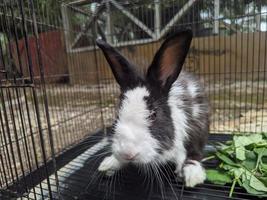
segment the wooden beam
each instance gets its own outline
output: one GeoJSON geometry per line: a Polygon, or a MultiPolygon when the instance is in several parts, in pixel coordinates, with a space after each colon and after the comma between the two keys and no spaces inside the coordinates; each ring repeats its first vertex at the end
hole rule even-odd
{"type": "Polygon", "coordinates": [[[67,12],[67,8],[65,4],[61,4],[61,9],[62,19],[64,32],[66,47],[66,51],[69,52],[71,48],[70,45],[70,39],[69,35],[70,29],[68,17],[67,12]]]}
{"type": "Polygon", "coordinates": [[[114,44],[114,47],[119,47],[133,45],[142,44],[149,43],[155,41],[154,39],[142,39],[138,40],[134,40],[122,42],[118,42],[114,44]]]}
{"type": "Polygon", "coordinates": [[[68,5],[68,8],[72,9],[74,11],[87,16],[90,17],[92,16],[87,12],[81,9],[71,5],[68,5]]]}
{"type": "Polygon", "coordinates": [[[107,19],[106,28],[107,42],[112,43],[112,26],[113,28],[112,24],[111,13],[110,5],[109,1],[106,1],[105,5],[106,3],[107,13],[107,19]]]}
{"type": "Polygon", "coordinates": [[[159,39],[160,38],[166,34],[177,21],[179,21],[184,14],[191,8],[196,1],[199,1],[197,0],[188,0],[185,4],[178,12],[165,27],[161,32],[160,35],[159,39]]]}
{"type": "Polygon", "coordinates": [[[221,24],[226,28],[235,32],[241,32],[236,28],[240,28],[240,25],[236,25],[238,24],[233,25],[229,24],[224,21],[220,21],[220,25],[221,24]]]}
{"type": "Polygon", "coordinates": [[[110,4],[111,3],[126,16],[134,23],[145,32],[150,36],[153,38],[155,37],[155,34],[142,22],[132,14],[125,8],[114,0],[109,0],[110,4]]]}
{"type": "Polygon", "coordinates": [[[257,14],[255,15],[256,27],[256,31],[261,31],[261,14],[257,14]]]}
{"type": "Polygon", "coordinates": [[[99,7],[98,7],[96,11],[86,25],[84,29],[80,32],[78,34],[75,38],[71,45],[71,48],[73,48],[80,39],[82,35],[86,33],[89,28],[90,28],[92,24],[97,18],[101,11],[102,11],[105,4],[104,5],[105,0],[103,0],[99,7]]]}
{"type": "Polygon", "coordinates": [[[154,0],[155,9],[154,20],[155,35],[155,39],[158,39],[159,35],[160,37],[161,25],[161,0],[154,0]]]}
{"type": "Polygon", "coordinates": [[[77,1],[70,2],[66,5],[70,5],[81,6],[89,3],[98,2],[97,0],[75,0],[77,1]]]}
{"type": "Polygon", "coordinates": [[[214,23],[213,32],[214,34],[218,34],[219,32],[219,20],[220,4],[220,0],[214,0],[214,23]]]}
{"type": "MultiPolygon", "coordinates": [[[[114,43],[112,46],[115,47],[120,47],[132,45],[143,44],[149,43],[155,41],[154,39],[139,39],[141,40],[136,40],[121,42],[114,43]]],[[[96,46],[97,47],[93,46],[86,46],[88,47],[83,47],[72,49],[71,48],[70,53],[74,53],[87,51],[91,51],[96,49],[100,49],[96,46]]]]}

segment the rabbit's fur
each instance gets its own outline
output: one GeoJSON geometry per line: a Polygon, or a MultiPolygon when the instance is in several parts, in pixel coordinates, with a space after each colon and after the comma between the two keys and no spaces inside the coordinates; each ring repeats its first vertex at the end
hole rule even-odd
{"type": "Polygon", "coordinates": [[[141,76],[136,72],[136,68],[125,58],[118,52],[108,44],[103,41],[98,40],[97,43],[103,52],[121,89],[120,106],[119,104],[118,115],[113,126],[113,131],[110,136],[112,155],[103,160],[98,169],[100,171],[105,171],[110,174],[119,169],[129,162],[140,165],[148,165],[152,163],[160,164],[165,164],[171,162],[175,163],[177,176],[181,176],[185,179],[186,186],[192,187],[197,184],[202,183],[205,179],[205,171],[200,163],[204,147],[208,136],[209,120],[209,104],[203,87],[199,80],[193,75],[182,70],[182,67],[190,46],[192,35],[191,31],[187,30],[178,32],[169,37],[165,40],[156,54],[145,76],[141,76]]]}

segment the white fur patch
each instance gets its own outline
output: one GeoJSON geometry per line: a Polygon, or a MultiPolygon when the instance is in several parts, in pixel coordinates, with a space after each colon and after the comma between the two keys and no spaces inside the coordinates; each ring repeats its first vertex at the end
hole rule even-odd
{"type": "Polygon", "coordinates": [[[183,110],[183,109],[179,107],[179,104],[177,106],[177,102],[179,102],[180,96],[183,92],[182,86],[179,85],[177,81],[176,81],[170,91],[168,100],[168,104],[171,110],[171,116],[174,126],[175,137],[174,146],[170,151],[166,152],[164,156],[168,158],[170,160],[175,162],[176,164],[176,172],[179,173],[186,158],[186,150],[184,146],[185,141],[188,137],[186,130],[187,128],[187,118],[186,114],[183,110]]]}
{"type": "Polygon", "coordinates": [[[154,159],[157,154],[156,150],[159,144],[157,140],[152,137],[149,130],[150,122],[148,119],[150,112],[147,108],[147,105],[144,98],[149,95],[148,90],[144,87],[138,87],[134,89],[127,91],[124,95],[125,98],[123,100],[121,106],[119,110],[119,118],[114,129],[115,133],[114,135],[112,148],[113,152],[117,156],[121,153],[131,154],[133,155],[138,154],[136,161],[145,163],[150,162],[154,159]]]}
{"type": "Polygon", "coordinates": [[[146,125],[146,118],[150,115],[149,111],[146,106],[146,101],[145,103],[144,97],[149,96],[149,94],[148,90],[144,87],[138,87],[134,89],[127,91],[124,95],[125,97],[122,103],[122,105],[119,111],[119,120],[122,122],[126,121],[129,122],[134,122],[141,125],[146,125]]]}
{"type": "MultiPolygon", "coordinates": [[[[191,82],[188,87],[188,90],[192,98],[194,98],[198,95],[197,90],[198,88],[197,83],[193,82],[191,82]]],[[[200,109],[199,104],[195,104],[194,106],[193,104],[192,111],[193,117],[198,117],[199,115],[201,110],[200,109]]]]}
{"type": "Polygon", "coordinates": [[[201,165],[200,162],[193,160],[191,160],[189,161],[193,163],[191,164],[186,164],[183,168],[184,177],[186,186],[189,187],[193,187],[198,184],[200,184],[204,182],[206,178],[206,174],[204,169],[201,165]]]}
{"type": "Polygon", "coordinates": [[[200,109],[199,104],[195,104],[194,106],[193,104],[192,111],[193,117],[198,117],[200,113],[200,109]]]}
{"type": "Polygon", "coordinates": [[[184,90],[180,82],[179,81],[175,81],[173,84],[173,86],[171,88],[170,92],[170,96],[174,96],[178,97],[184,94],[184,90]]]}
{"type": "Polygon", "coordinates": [[[120,163],[112,154],[111,156],[105,157],[105,159],[103,160],[98,168],[98,171],[107,172],[105,173],[109,176],[113,175],[115,171],[120,169],[122,167],[122,163],[120,163]]]}
{"type": "Polygon", "coordinates": [[[188,90],[191,96],[194,97],[195,97],[197,93],[196,90],[197,92],[197,87],[195,82],[191,82],[188,86],[188,90]]]}

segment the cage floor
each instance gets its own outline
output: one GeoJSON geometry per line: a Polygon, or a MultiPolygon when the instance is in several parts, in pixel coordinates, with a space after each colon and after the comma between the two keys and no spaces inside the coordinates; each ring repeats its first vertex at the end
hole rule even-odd
{"type": "MultiPolygon", "coordinates": [[[[223,186],[206,183],[193,188],[186,188],[182,182],[176,179],[173,173],[173,166],[168,165],[159,169],[158,171],[161,175],[161,180],[157,179],[155,175],[147,177],[147,173],[145,173],[134,166],[129,166],[125,168],[112,177],[108,177],[96,170],[99,164],[107,154],[105,153],[108,148],[108,142],[97,136],[88,138],[75,149],[79,155],[72,159],[67,154],[63,160],[68,162],[57,171],[61,198],[57,194],[55,176],[53,175],[49,176],[53,199],[59,199],[70,200],[74,199],[95,200],[101,200],[105,199],[116,200],[157,200],[161,199],[172,200],[180,199],[191,200],[191,199],[208,200],[239,199],[257,199],[256,197],[248,194],[242,189],[238,187],[235,188],[232,199],[228,197],[230,186],[223,186]]],[[[33,188],[26,194],[23,195],[22,199],[51,199],[47,185],[47,181],[42,181],[33,188]]],[[[217,163],[205,163],[206,166],[211,167],[217,163]]],[[[219,136],[215,136],[210,140],[217,140],[219,136]]]]}

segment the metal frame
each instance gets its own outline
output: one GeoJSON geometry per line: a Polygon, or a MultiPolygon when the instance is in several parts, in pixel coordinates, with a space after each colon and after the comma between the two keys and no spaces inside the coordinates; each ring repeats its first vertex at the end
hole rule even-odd
{"type": "MultiPolygon", "coordinates": [[[[73,158],[78,157],[88,159],[84,150],[101,138],[104,134],[109,133],[108,129],[116,115],[115,108],[119,94],[119,90],[113,79],[102,55],[98,54],[94,47],[88,47],[73,49],[69,40],[66,39],[68,52],[93,51],[84,53],[83,59],[80,54],[65,53],[64,41],[59,49],[46,48],[46,44],[53,46],[56,38],[43,37],[47,32],[62,33],[62,24],[64,24],[65,38],[68,39],[73,30],[68,21],[69,8],[87,16],[92,16],[71,4],[57,5],[61,7],[63,17],[56,12],[49,20],[42,18],[42,9],[34,8],[33,0],[29,0],[29,8],[25,9],[23,0],[14,1],[19,8],[16,13],[6,0],[0,6],[0,27],[7,40],[0,42],[0,57],[7,55],[0,68],[0,199],[12,199],[14,194],[25,199],[59,199],[57,195],[64,197],[78,198],[81,194],[87,192],[88,181],[95,175],[96,169],[88,172],[89,167],[96,166],[93,160],[89,160],[87,166],[73,158]],[[46,69],[61,69],[59,65],[54,67],[51,59],[45,56],[48,50],[55,54],[59,61],[61,56],[68,56],[63,64],[66,71],[54,71],[47,73],[46,69]],[[71,171],[65,170],[73,164],[77,167],[83,166],[85,170],[73,175],[71,171]],[[16,66],[9,71],[11,63],[17,58],[16,66]],[[89,135],[100,129],[99,135],[89,135]],[[25,52],[19,51],[23,42],[25,52]],[[72,183],[66,188],[65,181],[72,183]],[[20,75],[14,73],[16,68],[20,75]],[[73,187],[80,191],[72,191],[73,187]],[[37,17],[42,20],[38,22],[37,17]],[[85,187],[80,186],[84,183],[85,187]]],[[[184,66],[186,70],[194,72],[206,81],[208,94],[213,107],[211,133],[230,133],[235,131],[248,133],[267,132],[266,125],[267,108],[265,102],[267,83],[266,65],[267,49],[266,32],[258,31],[260,22],[267,22],[266,12],[261,12],[260,18],[254,7],[254,12],[249,13],[245,12],[241,15],[233,15],[232,21],[240,19],[249,25],[243,28],[231,22],[226,29],[235,32],[241,30],[239,34],[225,35],[222,31],[215,35],[218,29],[213,22],[219,21],[219,25],[223,25],[224,19],[218,17],[218,10],[202,21],[202,17],[186,20],[182,20],[173,24],[183,27],[188,25],[194,27],[196,23],[208,24],[210,28],[214,28],[213,32],[209,29],[208,34],[194,39],[189,56],[184,66]],[[247,34],[247,29],[251,30],[251,23],[253,30],[247,34]]],[[[230,186],[216,186],[212,184],[205,184],[193,190],[187,190],[182,184],[178,185],[185,193],[176,192],[185,198],[190,193],[200,199],[200,195],[205,199],[210,196],[226,199],[230,186]]],[[[134,48],[123,48],[123,53],[141,63],[149,62],[157,48],[158,42],[134,48]]],[[[159,20],[155,20],[153,33],[156,37],[137,37],[141,39],[124,42],[116,42],[116,47],[149,43],[159,39],[163,28],[159,20]]],[[[164,11],[159,0],[151,0],[155,5],[155,16],[149,16],[159,19],[164,11]]],[[[237,189],[234,195],[243,199],[257,199],[253,196],[245,194],[243,190],[237,189]]],[[[107,24],[105,34],[111,32],[114,25],[110,17],[107,24]]],[[[195,35],[201,35],[203,30],[201,25],[195,29],[195,35]]],[[[103,195],[109,188],[95,185],[103,195]]],[[[192,11],[197,9],[206,11],[205,5],[201,8],[194,4],[192,11]]],[[[103,7],[113,5],[110,1],[103,1],[103,7]]],[[[82,0],[75,3],[82,5],[92,1],[82,0]]],[[[225,141],[216,134],[214,141],[225,141]]],[[[88,35],[92,41],[96,39],[94,31],[92,36],[88,35]]],[[[226,7],[232,10],[233,6],[232,1],[226,7]]],[[[187,8],[194,1],[186,1],[187,8]]],[[[114,42],[107,34],[108,42],[114,42]]],[[[177,16],[180,11],[171,14],[177,16]]],[[[129,9],[128,4],[122,7],[129,9]]],[[[55,41],[61,42],[61,38],[55,41]]],[[[91,25],[96,23],[92,20],[91,25]]],[[[115,11],[120,10],[115,7],[115,11]]],[[[122,14],[127,17],[130,15],[122,14]]]]}
{"type": "MultiPolygon", "coordinates": [[[[186,3],[184,5],[173,17],[168,24],[162,27],[161,20],[161,7],[160,9],[161,0],[154,0],[155,12],[154,16],[155,22],[155,27],[154,31],[148,27],[140,20],[136,17],[122,5],[115,0],[102,0],[96,12],[93,17],[91,17],[85,26],[85,28],[75,37],[74,41],[70,44],[69,37],[68,33],[66,33],[66,37],[67,51],[70,52],[79,52],[88,50],[92,50],[96,47],[92,46],[78,48],[74,48],[77,43],[83,34],[87,32],[89,28],[94,28],[94,24],[93,22],[97,23],[97,19],[101,13],[102,9],[105,8],[109,10],[111,5],[115,7],[118,10],[132,22],[139,27],[139,28],[150,36],[150,38],[136,41],[132,42],[133,41],[118,43],[114,43],[113,46],[123,46],[130,45],[134,43],[142,44],[147,42],[156,41],[163,37],[171,28],[174,24],[178,22],[184,15],[198,0],[190,0],[186,3]]],[[[69,30],[69,24],[67,21],[67,10],[70,5],[72,9],[76,6],[84,5],[84,4],[93,2],[95,1],[84,0],[80,0],[71,3],[62,5],[62,13],[63,17],[65,23],[63,25],[65,30],[69,30]]],[[[112,21],[109,15],[107,15],[108,19],[107,20],[107,25],[106,27],[107,33],[111,33],[112,21]]],[[[107,42],[113,43],[112,38],[111,40],[110,34],[107,34],[107,42]]]]}
{"type": "MultiPolygon", "coordinates": [[[[172,18],[167,24],[163,26],[161,22],[161,0],[154,0],[154,6],[155,10],[154,15],[154,30],[152,30],[148,27],[125,7],[115,0],[102,0],[96,12],[93,17],[89,18],[84,29],[80,33],[79,32],[72,43],[69,39],[68,31],[65,31],[66,35],[65,40],[66,38],[67,50],[69,52],[75,52],[88,51],[92,50],[98,47],[90,46],[78,48],[75,48],[75,46],[83,34],[87,32],[89,28],[95,28],[93,22],[97,23],[97,19],[102,13],[103,9],[107,9],[107,23],[106,27],[107,35],[107,41],[115,46],[130,45],[134,42],[131,41],[119,43],[114,43],[111,37],[112,27],[113,27],[111,18],[109,14],[110,10],[110,6],[112,6],[118,10],[132,22],[136,25],[149,36],[149,38],[136,41],[134,41],[135,43],[142,44],[147,42],[156,41],[162,38],[165,34],[169,32],[172,27],[187,13],[198,0],[188,0],[183,6],[172,18]]],[[[67,14],[67,9],[78,9],[80,13],[86,15],[90,17],[89,15],[77,8],[77,6],[81,6],[88,3],[97,2],[92,0],[79,0],[66,4],[62,5],[62,13],[64,21],[63,25],[65,30],[69,30],[69,24],[67,14]]],[[[213,33],[215,34],[219,34],[219,30],[220,24],[224,24],[226,28],[238,32],[234,26],[227,25],[227,23],[219,19],[220,5],[219,0],[214,0],[214,16],[212,20],[214,20],[213,33]]],[[[260,20],[260,15],[257,15],[255,19],[258,23],[260,20]]],[[[257,23],[258,30],[260,25],[257,23]]]]}
{"type": "Polygon", "coordinates": [[[171,20],[163,29],[160,33],[159,39],[160,38],[166,34],[174,24],[178,22],[185,13],[192,7],[194,3],[198,1],[199,0],[189,0],[179,11],[171,20]]]}

